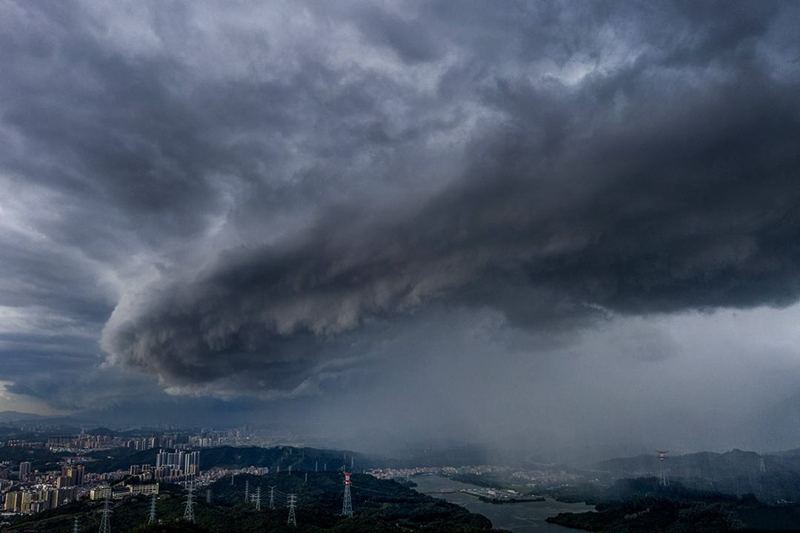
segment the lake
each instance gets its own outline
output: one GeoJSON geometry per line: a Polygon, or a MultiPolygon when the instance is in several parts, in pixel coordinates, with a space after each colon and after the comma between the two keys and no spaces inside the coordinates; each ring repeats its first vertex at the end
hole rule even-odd
{"type": "Polygon", "coordinates": [[[475,497],[456,492],[441,494],[440,490],[458,490],[464,488],[474,488],[474,486],[454,481],[442,476],[420,476],[411,478],[418,485],[415,490],[463,506],[472,512],[482,514],[492,521],[493,527],[508,530],[517,533],[564,533],[568,531],[575,533],[576,530],[545,522],[545,518],[557,515],[561,512],[584,512],[594,510],[593,506],[580,503],[563,503],[550,499],[544,502],[533,502],[498,504],[494,504],[483,502],[475,497]]]}

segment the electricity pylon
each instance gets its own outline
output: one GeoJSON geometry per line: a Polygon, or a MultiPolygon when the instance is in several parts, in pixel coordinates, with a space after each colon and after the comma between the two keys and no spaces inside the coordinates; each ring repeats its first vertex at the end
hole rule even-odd
{"type": "Polygon", "coordinates": [[[155,524],[157,520],[156,514],[157,496],[156,494],[152,494],[151,499],[150,511],[149,515],[148,524],[155,524]]]}
{"type": "Polygon", "coordinates": [[[669,482],[666,474],[665,463],[666,458],[669,451],[655,451],[658,455],[660,463],[660,472],[659,485],[665,487],[669,486],[669,482]]]}
{"type": "Polygon", "coordinates": [[[109,505],[110,501],[106,498],[104,502],[104,506],[101,512],[102,516],[100,526],[99,533],[111,533],[110,520],[110,515],[113,511],[110,510],[109,505]]]}
{"type": "Polygon", "coordinates": [[[249,480],[246,480],[245,491],[244,496],[245,502],[249,502],[249,480]]]}
{"type": "Polygon", "coordinates": [[[350,472],[344,472],[345,479],[344,480],[344,492],[343,505],[342,516],[352,516],[353,514],[351,495],[351,488],[352,482],[350,479],[350,472]]]}
{"type": "Polygon", "coordinates": [[[260,486],[256,488],[255,501],[255,509],[259,511],[261,510],[261,490],[260,486]]]}
{"type": "Polygon", "coordinates": [[[195,522],[194,507],[194,487],[193,482],[189,482],[186,504],[184,515],[184,520],[191,522],[195,522]]]}
{"type": "Polygon", "coordinates": [[[275,486],[270,486],[269,504],[269,508],[270,510],[274,510],[275,509],[274,500],[274,492],[275,486]]]}
{"type": "Polygon", "coordinates": [[[73,533],[78,533],[79,531],[79,524],[78,517],[76,517],[74,518],[73,527],[73,533]]]}
{"type": "Polygon", "coordinates": [[[295,512],[296,502],[296,494],[288,494],[289,513],[287,521],[287,525],[296,526],[296,516],[295,512]]]}

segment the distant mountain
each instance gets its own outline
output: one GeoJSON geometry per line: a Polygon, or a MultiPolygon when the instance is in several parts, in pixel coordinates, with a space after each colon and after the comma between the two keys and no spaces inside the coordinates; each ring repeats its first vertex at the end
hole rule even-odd
{"type": "MultiPolygon", "coordinates": [[[[761,459],[770,466],[775,467],[775,460],[768,456],[762,456],[756,453],[735,449],[726,453],[705,452],[667,457],[665,465],[670,475],[684,477],[702,477],[712,479],[728,478],[732,475],[752,475],[760,473],[761,465],[761,459]]],[[[633,457],[613,459],[594,464],[592,468],[601,471],[605,471],[620,477],[652,475],[657,475],[660,471],[660,463],[658,457],[654,454],[646,454],[633,457]]]]}
{"type": "Polygon", "coordinates": [[[8,410],[6,411],[0,411],[0,423],[6,423],[22,421],[35,420],[42,420],[46,418],[44,416],[31,413],[27,413],[15,411],[8,410]]]}
{"type": "MultiPolygon", "coordinates": [[[[750,493],[764,501],[769,502],[780,500],[800,501],[800,450],[778,454],[762,455],[752,452],[735,449],[726,453],[704,452],[668,457],[664,465],[669,478],[678,480],[691,489],[714,491],[738,495],[750,493]]],[[[593,470],[603,472],[617,478],[656,476],[660,473],[660,464],[657,456],[653,454],[603,461],[592,466],[593,470]]]]}

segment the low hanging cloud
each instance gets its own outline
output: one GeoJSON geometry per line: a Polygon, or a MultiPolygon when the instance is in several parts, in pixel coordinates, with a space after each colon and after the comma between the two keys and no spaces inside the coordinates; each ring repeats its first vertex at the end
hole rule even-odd
{"type": "Polygon", "coordinates": [[[58,284],[88,295],[78,303],[49,290],[37,304],[65,316],[80,308],[102,333],[101,346],[110,362],[156,375],[169,391],[180,394],[290,396],[316,392],[368,366],[367,347],[383,324],[424,313],[430,306],[498,310],[510,326],[533,331],[573,330],[611,313],[627,315],[793,303],[800,294],[800,185],[799,48],[793,34],[799,11],[793,3],[696,5],[680,2],[652,5],[545,2],[500,10],[488,3],[298,4],[267,7],[135,4],[124,14],[97,2],[67,2],[56,5],[9,4],[0,47],[10,52],[9,77],[2,84],[2,183],[6,191],[18,183],[48,191],[53,198],[13,216],[14,228],[31,228],[48,239],[38,248],[20,236],[12,244],[22,252],[3,267],[5,275],[28,275],[25,261],[69,247],[81,257],[60,263],[58,284]],[[31,214],[60,201],[65,205],[55,219],[31,214]]]}

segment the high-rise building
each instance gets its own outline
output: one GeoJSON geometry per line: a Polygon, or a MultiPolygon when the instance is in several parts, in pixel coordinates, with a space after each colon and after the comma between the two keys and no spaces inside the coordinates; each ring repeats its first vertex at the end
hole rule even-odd
{"type": "Polygon", "coordinates": [[[199,474],[200,468],[199,470],[200,452],[195,450],[194,452],[185,453],[184,459],[184,463],[182,467],[184,474],[191,475],[195,475],[199,474]]]}
{"type": "Polygon", "coordinates": [[[18,491],[14,491],[6,493],[4,503],[4,510],[12,512],[19,511],[21,507],[22,499],[22,492],[18,491]]]}
{"type": "Polygon", "coordinates": [[[31,462],[21,462],[19,466],[19,477],[20,481],[26,481],[30,477],[31,473],[31,466],[32,468],[31,462]]]}
{"type": "Polygon", "coordinates": [[[68,484],[62,485],[65,487],[82,485],[85,471],[85,467],[82,465],[70,465],[62,467],[62,475],[60,476],[70,480],[68,484]]]}

